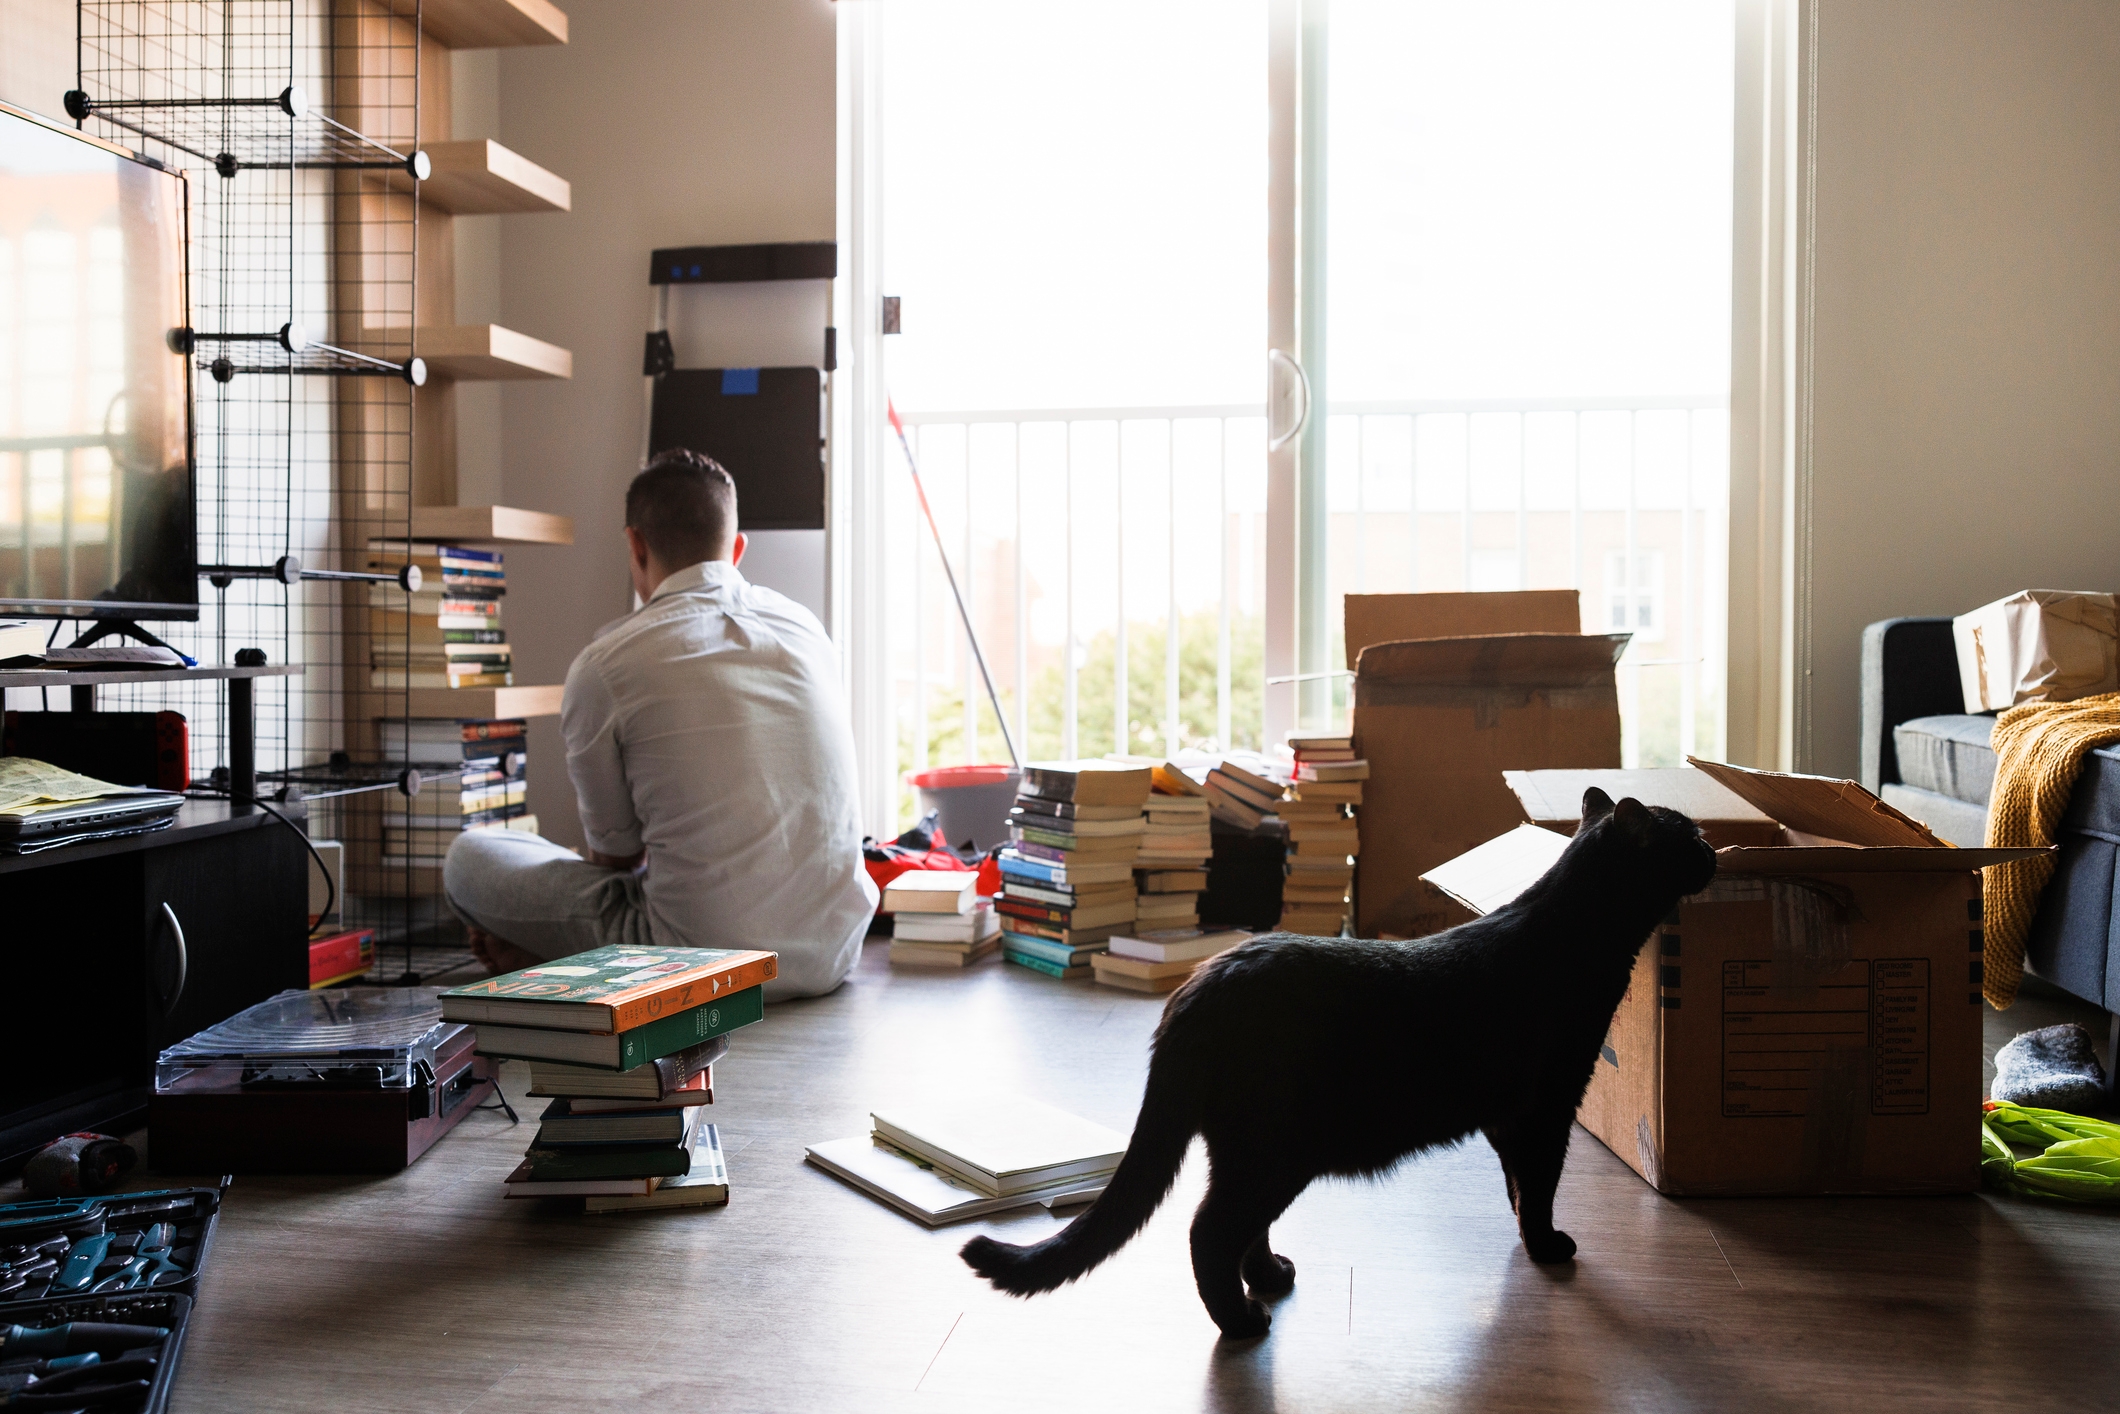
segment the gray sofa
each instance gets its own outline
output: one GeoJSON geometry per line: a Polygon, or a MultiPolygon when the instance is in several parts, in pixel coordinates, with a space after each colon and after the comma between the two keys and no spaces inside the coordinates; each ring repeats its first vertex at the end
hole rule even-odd
{"type": "MultiPolygon", "coordinates": [[[[1965,714],[1949,618],[1902,618],[1871,624],[1864,632],[1862,654],[1861,763],[1864,786],[1955,844],[1981,846],[1997,761],[1989,742],[1994,716],[1965,714]]],[[[2120,888],[2120,746],[2097,749],[2086,763],[2062,822],[2058,868],[2043,897],[2027,947],[2027,965],[2036,975],[2113,1014],[2113,1038],[2120,1042],[2120,923],[2115,907],[2120,888]]]]}

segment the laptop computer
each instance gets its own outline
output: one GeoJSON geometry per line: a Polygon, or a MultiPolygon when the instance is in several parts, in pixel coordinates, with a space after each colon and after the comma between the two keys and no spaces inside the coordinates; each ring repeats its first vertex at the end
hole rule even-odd
{"type": "Polygon", "coordinates": [[[16,812],[0,812],[0,854],[25,854],[48,848],[141,833],[171,826],[186,797],[166,792],[142,792],[16,812]]]}

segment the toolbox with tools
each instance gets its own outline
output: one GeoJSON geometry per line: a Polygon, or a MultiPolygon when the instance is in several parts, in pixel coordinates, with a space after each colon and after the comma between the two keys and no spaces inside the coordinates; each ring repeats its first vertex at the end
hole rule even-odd
{"type": "Polygon", "coordinates": [[[197,1283],[210,1249],[222,1195],[218,1188],[175,1189],[0,1205],[0,1407],[56,1410],[93,1409],[122,1414],[153,1414],[167,1403],[197,1283]]]}

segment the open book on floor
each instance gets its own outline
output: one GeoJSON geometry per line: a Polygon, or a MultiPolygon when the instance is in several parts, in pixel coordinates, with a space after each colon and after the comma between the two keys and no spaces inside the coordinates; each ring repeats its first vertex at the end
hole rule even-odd
{"type": "Polygon", "coordinates": [[[879,1141],[871,1135],[858,1135],[808,1146],[806,1160],[873,1197],[931,1227],[1039,1204],[1052,1208],[1088,1201],[1104,1190],[1110,1173],[1055,1183],[1039,1189],[1002,1197],[987,1194],[929,1163],[879,1141]]]}

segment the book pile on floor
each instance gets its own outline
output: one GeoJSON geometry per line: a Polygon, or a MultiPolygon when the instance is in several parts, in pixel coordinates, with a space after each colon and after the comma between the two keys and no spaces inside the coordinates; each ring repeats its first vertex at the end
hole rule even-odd
{"type": "Polygon", "coordinates": [[[1164,994],[1184,984],[1203,961],[1250,939],[1250,933],[1237,929],[1203,930],[1195,926],[1164,930],[1143,929],[1133,933],[1115,935],[1108,944],[1108,951],[1091,959],[1098,983],[1135,991],[1164,994]]]}
{"type": "Polygon", "coordinates": [[[379,744],[386,760],[425,767],[420,793],[410,798],[394,793],[386,795],[380,823],[383,862],[438,868],[456,836],[468,830],[502,828],[536,833],[538,820],[526,812],[527,722],[520,720],[411,719],[379,722],[379,744]]]}
{"type": "Polygon", "coordinates": [[[369,585],[372,689],[487,687],[512,685],[512,653],[500,623],[501,602],[506,590],[503,556],[498,552],[425,542],[370,540],[370,570],[395,571],[409,563],[422,570],[422,587],[410,596],[394,583],[369,585]]]}
{"type": "Polygon", "coordinates": [[[713,1101],[713,1064],[727,1052],[730,1032],[763,1018],[763,984],[777,976],[777,954],[758,951],[604,947],[446,991],[440,997],[444,1018],[474,1025],[478,1055],[530,1061],[531,1095],[551,1099],[525,1158],[505,1179],[507,1198],[580,1197],[591,1212],[712,1205],[728,1200],[728,1178],[716,1127],[703,1121],[703,1107],[713,1101]]]}
{"type": "Polygon", "coordinates": [[[1213,817],[1242,830],[1255,830],[1264,820],[1277,814],[1283,795],[1284,783],[1253,771],[1226,758],[1207,772],[1201,787],[1213,817]]]}
{"type": "Polygon", "coordinates": [[[1142,810],[1152,788],[1149,769],[1095,761],[1027,765],[1010,818],[1010,843],[997,857],[1004,884],[999,904],[1002,949],[1005,960],[1062,979],[1089,978],[1091,955],[1104,949],[1107,939],[1135,923],[1137,892],[1132,871],[1146,825],[1142,810]]]}
{"type": "Polygon", "coordinates": [[[1286,799],[1277,808],[1288,829],[1288,851],[1281,927],[1288,932],[1337,937],[1348,919],[1355,856],[1359,854],[1359,835],[1353,812],[1360,803],[1369,763],[1356,757],[1351,736],[1290,738],[1293,768],[1286,799]]]}
{"type": "Polygon", "coordinates": [[[976,893],[977,871],[912,870],[895,878],[884,890],[880,908],[892,914],[893,930],[888,959],[894,964],[964,968],[998,950],[1001,924],[992,902],[976,893]]]}
{"type": "Polygon", "coordinates": [[[1137,891],[1135,926],[1143,930],[1188,929],[1199,924],[1198,899],[1207,887],[1207,865],[1212,853],[1210,805],[1202,787],[1171,762],[1151,768],[1152,791],[1145,804],[1145,827],[1134,863],[1137,891]]]}
{"type": "Polygon", "coordinates": [[[1022,1095],[986,1095],[891,1107],[872,1112],[872,1133],[808,1146],[807,1161],[931,1226],[1041,1203],[1049,1208],[1089,1201],[1106,1187],[1128,1144],[1124,1135],[1022,1095]]]}

